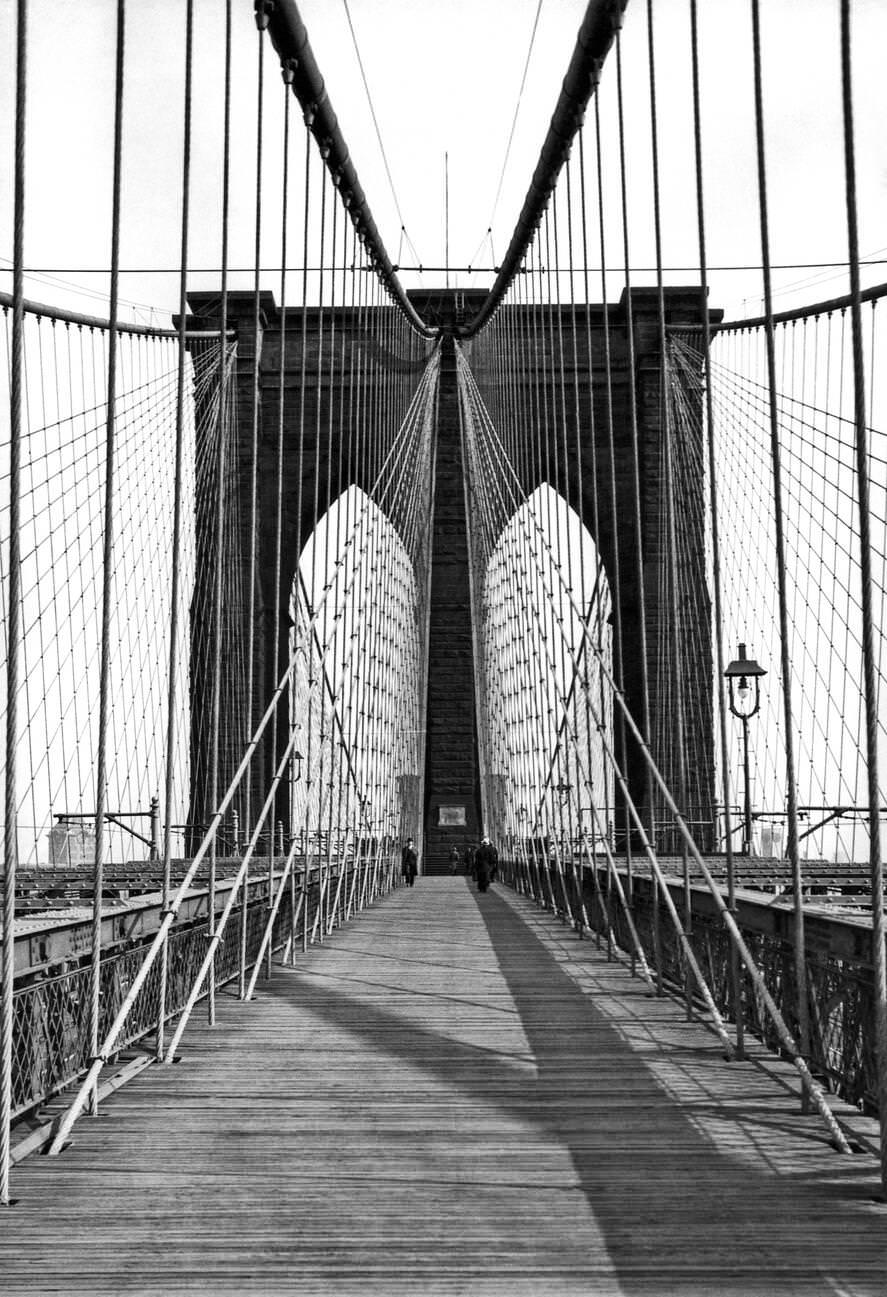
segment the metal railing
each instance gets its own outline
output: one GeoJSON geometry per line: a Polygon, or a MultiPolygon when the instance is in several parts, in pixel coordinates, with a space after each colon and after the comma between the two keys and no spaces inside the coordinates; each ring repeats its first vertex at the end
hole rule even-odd
{"type": "MultiPolygon", "coordinates": [[[[53,973],[29,973],[15,986],[12,1081],[12,1116],[16,1120],[40,1107],[86,1074],[91,1064],[89,1020],[91,970],[88,963],[53,973]]],[[[295,950],[322,938],[398,880],[390,861],[368,858],[337,863],[332,869],[309,864],[307,883],[303,871],[294,871],[292,887],[283,890],[274,919],[270,942],[272,952],[294,963],[295,950]]],[[[164,1023],[174,1022],[186,1004],[210,941],[210,921],[206,918],[170,932],[164,1023]]],[[[144,960],[146,941],[129,949],[109,951],[101,961],[100,996],[100,1036],[105,1035],[116,1017],[144,960]]],[[[161,1010],[161,964],[156,962],[139,990],[114,1047],[116,1053],[157,1036],[161,1010]]],[[[248,903],[245,918],[246,963],[253,966],[260,958],[268,920],[267,895],[254,895],[248,903]]],[[[234,939],[221,945],[215,961],[215,987],[220,988],[238,980],[241,974],[241,943],[234,939]]]]}
{"type": "MultiPolygon", "coordinates": [[[[824,1089],[871,1115],[878,1114],[874,982],[865,924],[823,916],[815,925],[808,921],[806,959],[808,1011],[811,1026],[809,1068],[824,1089]],[[823,939],[822,928],[834,928],[833,941],[823,939]]],[[[635,950],[635,934],[645,958],[668,991],[685,998],[689,980],[682,944],[671,925],[658,921],[651,879],[636,874],[632,880],[631,925],[613,884],[616,871],[584,863],[566,867],[556,861],[526,858],[506,860],[501,868],[503,881],[580,930],[586,929],[631,957],[635,950]]],[[[758,903],[744,897],[736,917],[743,937],[791,1033],[798,1033],[800,1016],[790,909],[773,907],[772,897],[758,903]]],[[[721,1014],[734,1024],[738,1017],[731,975],[731,940],[721,918],[708,902],[708,889],[692,886],[692,921],[687,937],[721,1014]]],[[[781,1040],[749,974],[742,969],[739,1012],[745,1031],[779,1054],[781,1040]]],[[[670,881],[675,897],[684,887],[680,880],[670,881]]]]}

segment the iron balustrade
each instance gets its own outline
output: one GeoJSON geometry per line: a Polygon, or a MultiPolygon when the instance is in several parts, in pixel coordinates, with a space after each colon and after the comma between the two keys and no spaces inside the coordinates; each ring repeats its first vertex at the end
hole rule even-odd
{"type": "MultiPolygon", "coordinates": [[[[808,1008],[811,1029],[810,1070],[828,1091],[869,1114],[878,1114],[875,1038],[875,991],[866,917],[837,916],[809,910],[806,928],[806,961],[808,1008]]],[[[610,933],[614,945],[630,956],[633,948],[632,933],[605,864],[595,866],[528,855],[506,860],[501,868],[503,881],[575,927],[592,931],[599,941],[610,933]]],[[[792,1034],[798,1033],[799,1011],[791,910],[771,896],[754,898],[747,891],[738,896],[736,918],[745,941],[792,1034]]],[[[705,888],[691,884],[692,921],[687,935],[721,1014],[734,1023],[737,1015],[731,972],[731,939],[705,888]]],[[[685,996],[688,981],[681,943],[673,927],[656,919],[651,879],[635,872],[632,882],[631,918],[644,954],[652,969],[658,957],[662,979],[668,991],[685,996]]],[[[741,1015],[745,1030],[775,1052],[781,1052],[781,1041],[745,967],[740,980],[741,1015]]],[[[683,880],[669,878],[669,887],[677,900],[683,889],[683,880]]],[[[627,875],[620,867],[619,874],[624,887],[627,875]]]]}
{"type": "MultiPolygon", "coordinates": [[[[91,1063],[89,1032],[90,968],[88,962],[50,976],[46,971],[30,972],[21,977],[13,992],[14,1018],[12,1084],[12,1116],[15,1121],[43,1105],[86,1073],[91,1063]]],[[[394,885],[397,875],[390,860],[368,857],[323,867],[319,864],[309,865],[309,881],[303,897],[301,871],[292,888],[285,889],[274,921],[271,950],[285,954],[294,936],[307,942],[333,930],[382,891],[394,885]]],[[[174,1020],[185,1005],[210,940],[209,919],[205,917],[170,932],[165,1022],[174,1020]]],[[[101,962],[100,997],[100,1036],[105,1036],[142,964],[148,939],[129,949],[105,952],[101,962]]],[[[161,1007],[161,967],[157,961],[141,987],[118,1040],[115,1055],[156,1035],[161,1007]]],[[[253,964],[259,954],[267,919],[267,896],[255,895],[248,902],[246,926],[246,960],[253,964]]],[[[236,981],[240,973],[240,942],[234,939],[222,943],[215,964],[215,985],[217,989],[236,981]]],[[[210,992],[206,988],[199,999],[205,1000],[210,992]]]]}

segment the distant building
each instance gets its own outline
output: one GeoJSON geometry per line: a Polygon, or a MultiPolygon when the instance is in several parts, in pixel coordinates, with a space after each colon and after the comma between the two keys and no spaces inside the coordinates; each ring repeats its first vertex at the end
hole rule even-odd
{"type": "Polygon", "coordinates": [[[49,836],[50,865],[77,866],[93,863],[95,850],[95,832],[92,822],[78,818],[69,819],[63,816],[52,826],[49,836]]]}
{"type": "Polygon", "coordinates": [[[771,823],[764,821],[755,826],[759,842],[760,856],[767,858],[782,858],[784,854],[784,826],[780,823],[771,823]]]}

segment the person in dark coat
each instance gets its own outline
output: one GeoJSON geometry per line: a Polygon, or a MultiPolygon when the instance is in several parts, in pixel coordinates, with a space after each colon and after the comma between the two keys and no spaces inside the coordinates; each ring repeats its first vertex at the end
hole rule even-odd
{"type": "Polygon", "coordinates": [[[413,838],[407,840],[402,852],[402,876],[411,888],[414,884],[418,869],[418,858],[414,847],[413,838]]]}
{"type": "Polygon", "coordinates": [[[478,891],[485,892],[496,874],[498,866],[498,853],[488,838],[484,837],[480,845],[475,852],[474,862],[478,891]]]}

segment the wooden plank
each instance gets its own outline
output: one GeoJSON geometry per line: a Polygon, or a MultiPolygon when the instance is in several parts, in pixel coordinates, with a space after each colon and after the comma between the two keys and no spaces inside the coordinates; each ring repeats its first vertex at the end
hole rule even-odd
{"type": "Polygon", "coordinates": [[[31,1157],[14,1170],[15,1205],[0,1222],[0,1289],[4,1294],[117,1293],[476,1295],[658,1294],[884,1294],[887,1256],[887,1208],[874,1204],[878,1168],[871,1155],[841,1159],[779,1081],[755,1061],[726,1065],[706,1025],[686,1022],[676,1002],[648,997],[642,984],[550,916],[497,888],[479,897],[464,878],[441,877],[397,892],[308,953],[295,970],[278,969],[249,1005],[221,995],[217,1028],[195,1023],[185,1037],[181,1065],[149,1068],[75,1128],[73,1145],[58,1159],[31,1157]]]}

